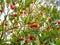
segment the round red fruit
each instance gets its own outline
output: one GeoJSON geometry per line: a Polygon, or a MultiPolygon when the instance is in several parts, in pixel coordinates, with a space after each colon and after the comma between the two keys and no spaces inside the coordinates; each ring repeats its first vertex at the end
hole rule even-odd
{"type": "Polygon", "coordinates": [[[14,5],[12,5],[11,4],[10,9],[14,10],[14,5]]]}
{"type": "Polygon", "coordinates": [[[31,34],[29,37],[30,40],[33,40],[33,38],[31,34]]]}
{"type": "Polygon", "coordinates": [[[24,13],[25,14],[26,14],[25,10],[24,13]]]}
{"type": "Polygon", "coordinates": [[[14,14],[14,17],[17,17],[17,14],[14,14]]]}
{"type": "Polygon", "coordinates": [[[58,21],[58,24],[60,24],[60,21],[58,21]]]}
{"type": "Polygon", "coordinates": [[[37,28],[38,26],[38,24],[36,23],[34,23],[29,27],[33,28],[37,28]]]}
{"type": "Polygon", "coordinates": [[[20,14],[23,14],[23,11],[20,11],[20,14]]]}
{"type": "Polygon", "coordinates": [[[1,14],[2,12],[2,10],[0,10],[1,14]]]}

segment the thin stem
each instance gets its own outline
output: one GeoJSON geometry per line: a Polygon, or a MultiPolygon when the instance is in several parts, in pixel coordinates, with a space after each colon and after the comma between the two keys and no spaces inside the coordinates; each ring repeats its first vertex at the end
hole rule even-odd
{"type": "Polygon", "coordinates": [[[2,33],[0,39],[2,38],[3,34],[3,29],[4,31],[3,24],[2,22],[2,33]]]}

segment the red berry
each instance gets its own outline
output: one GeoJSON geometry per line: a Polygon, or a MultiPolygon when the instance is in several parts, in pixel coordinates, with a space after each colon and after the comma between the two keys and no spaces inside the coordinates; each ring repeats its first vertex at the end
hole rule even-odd
{"type": "Polygon", "coordinates": [[[23,11],[20,11],[20,14],[23,14],[23,11]]]}
{"type": "Polygon", "coordinates": [[[30,34],[29,39],[32,40],[33,40],[33,38],[30,34]]]}
{"type": "Polygon", "coordinates": [[[2,12],[2,10],[0,10],[1,14],[2,12]]]}
{"type": "Polygon", "coordinates": [[[14,10],[14,5],[12,5],[11,4],[10,9],[14,10]]]}
{"type": "Polygon", "coordinates": [[[28,23],[29,24],[31,24],[30,20],[28,23]]]}
{"type": "Polygon", "coordinates": [[[26,14],[25,10],[24,13],[25,14],[26,14]]]}
{"type": "Polygon", "coordinates": [[[17,14],[14,14],[14,17],[17,17],[17,14]]]}
{"type": "Polygon", "coordinates": [[[31,28],[37,28],[37,25],[32,25],[31,28]]]}
{"type": "Polygon", "coordinates": [[[30,27],[31,28],[33,28],[32,24],[30,27]]]}
{"type": "Polygon", "coordinates": [[[58,21],[58,24],[60,24],[60,21],[58,21]]]}

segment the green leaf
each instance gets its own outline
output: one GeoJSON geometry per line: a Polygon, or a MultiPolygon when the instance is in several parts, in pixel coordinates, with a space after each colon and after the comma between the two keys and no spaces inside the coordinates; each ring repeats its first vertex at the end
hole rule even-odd
{"type": "Polygon", "coordinates": [[[2,26],[0,24],[0,31],[2,31],[2,26]]]}
{"type": "Polygon", "coordinates": [[[50,38],[56,38],[58,34],[58,30],[56,28],[55,30],[51,30],[50,33],[51,33],[50,38]]]}
{"type": "Polygon", "coordinates": [[[40,45],[40,41],[38,35],[36,38],[36,44],[39,45],[40,45]]]}
{"type": "Polygon", "coordinates": [[[26,18],[25,17],[24,23],[27,24],[28,23],[28,19],[26,18]]]}
{"type": "Polygon", "coordinates": [[[20,31],[19,34],[20,36],[24,36],[25,35],[23,31],[20,31]]]}
{"type": "Polygon", "coordinates": [[[49,32],[45,32],[44,35],[45,39],[48,39],[50,36],[49,32]]]}
{"type": "Polygon", "coordinates": [[[4,0],[0,0],[0,4],[2,4],[4,0]]]}
{"type": "Polygon", "coordinates": [[[16,23],[18,23],[17,19],[14,19],[14,23],[18,24],[16,23]]]}
{"type": "Polygon", "coordinates": [[[18,2],[19,4],[22,3],[22,0],[17,0],[17,4],[18,2]]]}
{"type": "Polygon", "coordinates": [[[9,14],[9,21],[10,19],[11,23],[14,18],[12,13],[10,16],[9,14]]]}
{"type": "Polygon", "coordinates": [[[6,0],[6,1],[9,5],[11,2],[11,0],[6,0]]]}
{"type": "Polygon", "coordinates": [[[37,44],[33,41],[32,40],[32,45],[36,45],[37,44]]]}
{"type": "Polygon", "coordinates": [[[45,22],[46,20],[46,18],[42,18],[42,21],[45,22]]]}
{"type": "Polygon", "coordinates": [[[15,12],[20,12],[21,7],[20,6],[18,7],[15,6],[14,9],[15,12]]]}
{"type": "Polygon", "coordinates": [[[32,2],[32,0],[26,1],[28,0],[25,0],[26,4],[25,2],[25,8],[30,6],[30,5],[32,2]]]}
{"type": "Polygon", "coordinates": [[[12,2],[16,2],[16,0],[12,0],[12,2]]]}
{"type": "Polygon", "coordinates": [[[2,45],[6,42],[4,42],[4,38],[1,38],[0,41],[0,45],[2,45]]]}
{"type": "Polygon", "coordinates": [[[60,45],[60,41],[58,40],[56,40],[56,45],[60,45]]]}
{"type": "Polygon", "coordinates": [[[17,39],[15,38],[17,37],[13,37],[13,39],[12,37],[10,41],[13,43],[15,43],[17,39]]]}

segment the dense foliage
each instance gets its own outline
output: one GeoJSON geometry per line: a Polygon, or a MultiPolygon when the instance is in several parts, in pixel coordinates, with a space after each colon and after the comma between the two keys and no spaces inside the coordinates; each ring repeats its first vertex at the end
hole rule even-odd
{"type": "Polygon", "coordinates": [[[58,12],[57,7],[54,5],[53,4],[53,1],[49,2],[50,3],[52,4],[52,5],[48,4],[45,4],[46,2],[42,5],[40,0],[40,2],[36,0],[7,0],[3,1],[5,0],[0,0],[0,17],[4,19],[2,20],[1,18],[0,21],[0,45],[60,45],[60,12],[58,12]]]}

